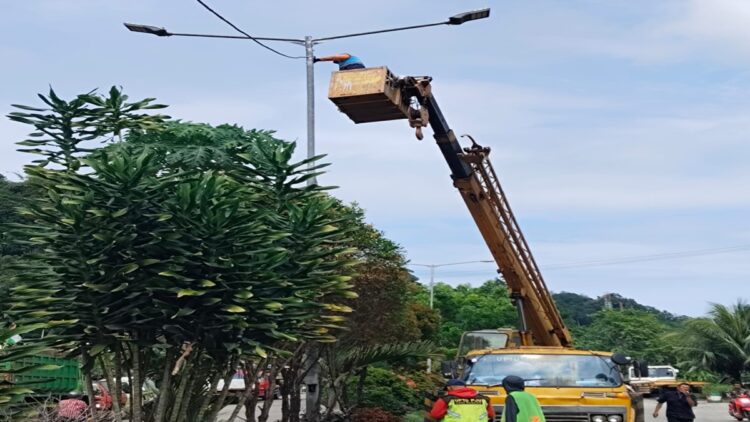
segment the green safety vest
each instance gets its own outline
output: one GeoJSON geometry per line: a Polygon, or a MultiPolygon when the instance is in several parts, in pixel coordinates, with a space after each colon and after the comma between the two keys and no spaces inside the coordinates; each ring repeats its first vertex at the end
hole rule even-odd
{"type": "Polygon", "coordinates": [[[479,395],[472,398],[462,398],[449,395],[443,398],[447,403],[447,412],[442,422],[487,422],[488,418],[487,408],[489,401],[486,397],[479,395]]]}
{"type": "MultiPolygon", "coordinates": [[[[524,391],[512,391],[509,395],[513,397],[518,409],[517,418],[517,422],[546,422],[541,408],[535,396],[524,391]]],[[[504,407],[501,422],[505,422],[506,413],[504,407]]]]}

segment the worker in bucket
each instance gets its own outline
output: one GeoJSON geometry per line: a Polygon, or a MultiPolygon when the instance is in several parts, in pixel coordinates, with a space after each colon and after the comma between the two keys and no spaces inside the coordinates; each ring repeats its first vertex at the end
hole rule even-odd
{"type": "Polygon", "coordinates": [[[365,68],[364,63],[359,58],[348,53],[344,53],[336,55],[321,57],[314,58],[314,62],[325,61],[331,61],[339,66],[340,71],[357,69],[361,69],[365,68]]]}
{"type": "Polygon", "coordinates": [[[488,398],[477,393],[477,391],[466,387],[463,381],[457,379],[453,379],[447,382],[446,387],[447,393],[435,402],[429,414],[435,420],[446,422],[478,422],[493,421],[495,416],[494,411],[488,398]]]}

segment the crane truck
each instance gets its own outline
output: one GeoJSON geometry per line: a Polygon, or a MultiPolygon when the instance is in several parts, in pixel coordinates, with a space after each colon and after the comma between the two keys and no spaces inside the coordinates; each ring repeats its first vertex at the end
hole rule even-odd
{"type": "Polygon", "coordinates": [[[448,363],[445,370],[489,398],[497,414],[501,416],[506,394],[500,385],[504,376],[515,375],[526,379],[527,389],[539,399],[548,422],[643,422],[643,398],[625,383],[619,367],[630,364],[629,358],[621,354],[574,349],[572,338],[556,306],[515,217],[489,158],[490,148],[481,146],[467,134],[470,145],[462,148],[432,93],[431,77],[397,77],[385,66],[333,72],[329,87],[329,99],[355,123],[363,123],[407,119],[419,139],[423,138],[422,128],[430,126],[437,144],[450,170],[453,183],[466,205],[491,253],[508,288],[510,296],[518,312],[518,327],[470,332],[463,335],[456,360],[448,363]]]}

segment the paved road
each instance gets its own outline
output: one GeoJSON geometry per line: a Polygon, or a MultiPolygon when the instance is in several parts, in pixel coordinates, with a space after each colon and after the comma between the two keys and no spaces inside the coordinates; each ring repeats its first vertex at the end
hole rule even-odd
{"type": "MultiPolygon", "coordinates": [[[[695,409],[696,418],[695,422],[737,422],[727,414],[727,403],[709,403],[705,401],[700,401],[695,409]]],[[[656,405],[656,399],[646,399],[645,404],[646,418],[646,422],[666,422],[665,409],[663,408],[659,417],[655,419],[651,416],[656,405]]],[[[272,422],[280,420],[281,414],[281,410],[280,401],[275,401],[270,414],[269,421],[272,422]]],[[[235,406],[228,406],[220,412],[219,422],[225,422],[228,418],[235,406]]],[[[244,408],[235,422],[244,422],[244,408]]]]}
{"type": "MultiPolygon", "coordinates": [[[[727,409],[728,403],[711,403],[704,401],[699,401],[698,406],[693,409],[696,415],[695,422],[736,422],[736,420],[729,416],[727,409]]],[[[646,399],[645,404],[646,422],[666,422],[665,408],[661,409],[659,418],[654,419],[652,415],[653,411],[656,406],[656,399],[646,399]]]]}
{"type": "MultiPolygon", "coordinates": [[[[273,405],[270,412],[268,421],[271,422],[279,421],[281,418],[281,400],[274,400],[273,405]]],[[[235,405],[230,405],[221,410],[219,414],[218,422],[226,422],[235,408],[235,405]]],[[[245,410],[243,408],[234,422],[241,422],[245,421],[244,414],[245,410]]],[[[305,405],[304,397],[303,395],[302,406],[302,410],[304,413],[305,405]]],[[[260,413],[260,410],[256,411],[256,415],[260,413]]]]}

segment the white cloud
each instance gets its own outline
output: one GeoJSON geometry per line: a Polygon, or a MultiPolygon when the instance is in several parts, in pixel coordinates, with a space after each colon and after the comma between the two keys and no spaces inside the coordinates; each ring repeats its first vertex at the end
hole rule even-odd
{"type": "Polygon", "coordinates": [[[684,15],[672,23],[665,25],[667,30],[684,37],[702,46],[720,53],[733,55],[735,59],[745,59],[750,51],[750,27],[748,23],[750,19],[750,3],[743,0],[691,0],[684,15]],[[738,54],[744,56],[738,58],[738,54]]]}

